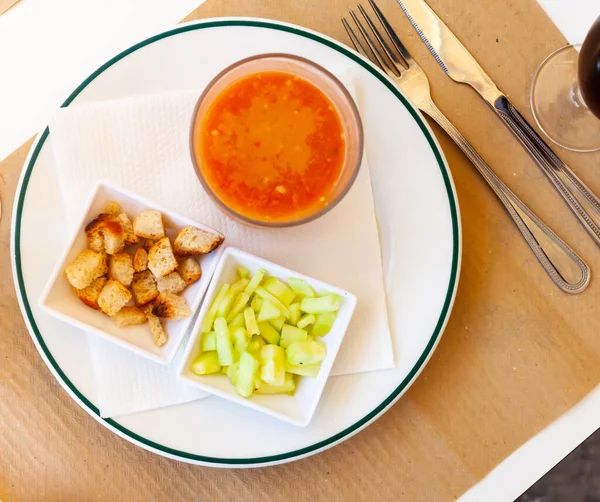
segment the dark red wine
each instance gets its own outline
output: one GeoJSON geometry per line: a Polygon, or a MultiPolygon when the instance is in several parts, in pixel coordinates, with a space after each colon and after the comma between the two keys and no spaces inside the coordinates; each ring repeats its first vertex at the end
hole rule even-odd
{"type": "Polygon", "coordinates": [[[600,16],[593,25],[585,39],[580,51],[578,62],[578,76],[581,92],[586,105],[594,115],[600,118],[600,16]]]}

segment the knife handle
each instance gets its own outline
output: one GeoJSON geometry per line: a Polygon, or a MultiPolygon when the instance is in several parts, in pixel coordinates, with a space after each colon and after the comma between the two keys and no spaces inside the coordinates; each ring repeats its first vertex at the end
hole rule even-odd
{"type": "Polygon", "coordinates": [[[458,130],[432,102],[429,100],[420,104],[419,108],[426,113],[441,126],[461,149],[473,164],[492,189],[504,206],[534,254],[553,282],[564,292],[573,294],[582,292],[588,285],[590,278],[590,269],[586,263],[505,185],[502,181],[458,130]]]}
{"type": "Polygon", "coordinates": [[[510,102],[506,96],[502,96],[494,102],[494,109],[498,115],[520,141],[542,171],[548,178],[598,246],[600,246],[600,200],[551,149],[510,102]]]}

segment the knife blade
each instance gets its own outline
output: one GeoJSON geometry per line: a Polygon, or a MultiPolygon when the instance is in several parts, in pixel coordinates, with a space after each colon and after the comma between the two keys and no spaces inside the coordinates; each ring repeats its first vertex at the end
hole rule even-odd
{"type": "Polygon", "coordinates": [[[456,82],[468,84],[473,87],[495,112],[528,152],[541,170],[547,177],[597,245],[600,246],[600,200],[553,151],[499,89],[464,46],[424,0],[397,0],[400,6],[419,35],[445,73],[456,82]]]}

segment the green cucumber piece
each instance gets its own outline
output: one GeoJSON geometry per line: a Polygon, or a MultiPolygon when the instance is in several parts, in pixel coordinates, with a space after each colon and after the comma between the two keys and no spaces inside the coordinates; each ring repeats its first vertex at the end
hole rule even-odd
{"type": "Polygon", "coordinates": [[[209,332],[201,334],[202,338],[201,343],[201,350],[204,352],[212,351],[216,350],[216,332],[209,332]]]}
{"type": "Polygon", "coordinates": [[[232,306],[235,299],[236,293],[231,286],[224,296],[219,305],[217,312],[217,317],[226,317],[230,310],[232,306]]]}
{"type": "Polygon", "coordinates": [[[228,326],[225,319],[223,317],[219,317],[214,321],[216,336],[216,346],[219,363],[224,366],[229,366],[234,362],[233,357],[233,348],[232,341],[228,326]]]}
{"type": "Polygon", "coordinates": [[[322,364],[320,363],[309,365],[292,365],[286,362],[285,370],[289,373],[304,376],[313,377],[317,377],[322,364]]]}
{"type": "Polygon", "coordinates": [[[317,298],[304,298],[300,305],[302,311],[309,314],[321,314],[327,312],[333,312],[338,310],[340,305],[339,300],[339,296],[331,294],[317,298]]]}
{"type": "Polygon", "coordinates": [[[249,283],[249,279],[245,278],[240,278],[240,279],[231,285],[231,289],[233,290],[235,294],[240,294],[238,293],[244,292],[249,283]]]}
{"type": "Polygon", "coordinates": [[[249,352],[251,352],[257,354],[261,351],[260,350],[265,343],[264,339],[259,335],[253,335],[248,345],[247,350],[249,352]]]}
{"type": "Polygon", "coordinates": [[[258,314],[262,307],[263,301],[263,299],[258,296],[255,295],[253,299],[252,300],[250,305],[256,314],[258,314]]]}
{"type": "Polygon", "coordinates": [[[252,295],[263,279],[266,273],[266,271],[260,268],[252,277],[250,281],[246,287],[244,292],[250,295],[252,295]]]}
{"type": "Polygon", "coordinates": [[[239,360],[241,353],[248,348],[249,340],[246,330],[243,326],[238,328],[234,329],[231,333],[234,349],[234,359],[235,361],[239,360]]]}
{"type": "Polygon", "coordinates": [[[257,356],[248,352],[243,352],[240,357],[235,387],[238,394],[244,397],[249,397],[252,395],[257,377],[259,372],[259,361],[257,356]]]}
{"type": "Polygon", "coordinates": [[[243,312],[239,312],[231,321],[228,321],[228,325],[231,330],[232,330],[239,327],[245,327],[245,320],[243,312]]]}
{"type": "Polygon", "coordinates": [[[218,309],[220,304],[224,297],[230,289],[230,285],[228,283],[224,283],[220,288],[212,303],[207,312],[201,324],[201,332],[211,332],[214,320],[216,318],[218,309]]]}
{"type": "Polygon", "coordinates": [[[238,265],[238,274],[240,278],[250,278],[250,273],[249,269],[245,267],[240,265],[239,267],[238,265]]]}
{"type": "Polygon", "coordinates": [[[254,311],[251,307],[246,307],[244,310],[244,314],[246,329],[249,335],[254,335],[259,334],[259,331],[254,311]]]}
{"type": "Polygon", "coordinates": [[[290,314],[289,318],[290,324],[295,325],[297,325],[301,315],[300,307],[300,303],[294,303],[289,306],[290,314]]]}
{"type": "Polygon", "coordinates": [[[289,278],[288,283],[293,292],[304,297],[311,298],[316,297],[316,294],[312,287],[304,280],[299,278],[289,278]]]}
{"type": "Polygon", "coordinates": [[[264,300],[268,300],[274,304],[281,312],[286,318],[290,318],[290,312],[287,306],[283,304],[280,300],[268,291],[262,286],[258,286],[255,291],[257,295],[261,297],[264,300]]]}
{"type": "Polygon", "coordinates": [[[229,322],[233,320],[238,314],[242,312],[247,305],[250,297],[247,293],[241,292],[237,296],[227,316],[227,321],[229,322]]]}
{"type": "Polygon", "coordinates": [[[275,345],[279,344],[280,336],[276,329],[271,326],[267,321],[261,321],[263,322],[258,322],[258,326],[260,334],[265,341],[269,344],[275,344],[275,345]]]}
{"type": "Polygon", "coordinates": [[[263,300],[257,319],[259,321],[266,321],[271,319],[275,319],[281,316],[280,310],[271,302],[267,300],[263,300]]]}
{"type": "Polygon", "coordinates": [[[296,324],[297,327],[303,329],[307,327],[309,325],[314,324],[316,319],[314,315],[312,314],[304,314],[306,315],[302,316],[296,324]]]}
{"type": "Polygon", "coordinates": [[[289,286],[282,281],[276,277],[268,277],[264,283],[264,288],[272,294],[281,301],[284,305],[289,306],[295,298],[296,294],[291,290],[289,286]]]}
{"type": "Polygon", "coordinates": [[[311,365],[319,363],[325,358],[327,354],[326,346],[322,341],[319,340],[315,341],[299,341],[293,342],[286,347],[286,359],[289,364],[297,366],[300,365],[311,365]]]}
{"type": "Polygon", "coordinates": [[[279,332],[281,332],[282,328],[285,323],[286,319],[284,316],[281,316],[275,319],[272,319],[268,322],[279,332]]]}
{"type": "Polygon", "coordinates": [[[239,363],[237,362],[232,363],[227,369],[227,373],[226,374],[232,384],[235,386],[237,381],[237,377],[239,369],[239,363]]]}
{"type": "Polygon", "coordinates": [[[315,322],[312,328],[312,334],[316,336],[324,336],[329,333],[334,323],[337,318],[337,312],[326,312],[315,316],[315,322]]]}
{"type": "Polygon", "coordinates": [[[217,373],[221,371],[221,366],[219,362],[217,352],[215,351],[211,351],[207,352],[204,352],[197,357],[191,364],[190,369],[193,373],[200,376],[204,375],[217,373]]]}
{"type": "Polygon", "coordinates": [[[260,353],[260,376],[261,380],[271,385],[280,386],[284,384],[285,378],[285,350],[281,347],[271,344],[267,344],[262,347],[260,353]]]}
{"type": "Polygon", "coordinates": [[[291,343],[299,341],[307,341],[307,331],[287,324],[284,324],[281,331],[281,335],[279,345],[284,348],[288,347],[291,343]]]}
{"type": "Polygon", "coordinates": [[[279,386],[275,386],[267,383],[263,381],[261,381],[255,390],[256,394],[288,394],[293,395],[296,387],[294,376],[290,373],[286,373],[283,385],[279,386]]]}

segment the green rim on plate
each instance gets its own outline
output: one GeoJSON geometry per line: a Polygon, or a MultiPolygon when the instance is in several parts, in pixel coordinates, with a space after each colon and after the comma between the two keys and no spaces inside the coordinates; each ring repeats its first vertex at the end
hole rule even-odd
{"type": "Polygon", "coordinates": [[[449,284],[442,310],[433,332],[421,356],[404,380],[383,402],[360,420],[344,430],[313,445],[283,454],[252,458],[221,458],[204,456],[170,448],[152,441],[133,432],[111,419],[100,418],[99,410],[69,380],[53,357],[45,343],[33,316],[25,288],[21,263],[20,245],[23,205],[29,180],[38,156],[49,134],[48,127],[41,134],[22,176],[22,182],[15,209],[14,244],[14,264],[17,286],[22,302],[22,307],[31,327],[31,331],[51,368],[87,411],[109,428],[117,431],[125,437],[145,447],[185,461],[225,465],[252,465],[292,460],[319,451],[357,432],[389,407],[399,396],[423,366],[437,342],[448,317],[457,283],[460,244],[457,206],[452,184],[441,153],[428,128],[421,117],[391,81],[365,60],[339,43],[313,32],[305,31],[301,28],[269,21],[238,18],[223,20],[201,21],[184,25],[161,33],[136,44],[111,59],[88,77],[75,89],[61,106],[66,107],[98,76],[115,63],[139,49],[167,37],[194,30],[227,26],[247,26],[265,28],[287,32],[319,42],[343,54],[368,71],[385,85],[402,103],[416,121],[434,153],[443,178],[449,201],[453,233],[453,253],[449,284]]]}

